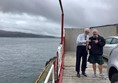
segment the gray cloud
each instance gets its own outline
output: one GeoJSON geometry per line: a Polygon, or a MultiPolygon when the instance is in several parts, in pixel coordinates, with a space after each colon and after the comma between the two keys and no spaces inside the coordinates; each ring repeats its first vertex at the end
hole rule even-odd
{"type": "Polygon", "coordinates": [[[66,0],[62,2],[65,3],[64,5],[66,16],[66,24],[71,24],[72,26],[79,27],[84,27],[91,26],[102,25],[107,24],[118,23],[118,11],[117,13],[118,5],[117,7],[118,0],[73,0],[75,1],[69,0],[68,1],[66,0]]]}
{"type": "Polygon", "coordinates": [[[21,15],[8,13],[6,14],[5,14],[1,12],[0,13],[0,18],[4,18],[2,19],[0,19],[0,24],[1,22],[0,27],[0,29],[5,30],[14,31],[18,31],[27,32],[39,34],[54,35],[59,36],[60,34],[60,27],[59,27],[60,25],[50,20],[46,19],[46,18],[41,16],[37,16],[37,17],[26,14],[25,13],[21,15]]]}
{"type": "Polygon", "coordinates": [[[60,13],[60,9],[58,4],[58,0],[57,1],[55,0],[42,0],[44,1],[40,0],[0,0],[0,7],[1,11],[6,12],[16,13],[20,14],[22,13],[26,13],[34,15],[38,15],[43,16],[49,19],[51,19],[55,21],[59,20],[57,21],[59,21],[60,13]]]}
{"type": "MultiPolygon", "coordinates": [[[[60,34],[60,16],[61,12],[59,7],[58,0],[18,0],[0,0],[0,22],[1,29],[13,30],[17,30],[29,32],[45,34],[58,35],[60,34]]],[[[62,0],[64,8],[65,14],[65,27],[86,27],[100,25],[116,23],[118,23],[118,14],[117,9],[118,11],[118,5],[117,7],[118,0],[62,0]]]]}

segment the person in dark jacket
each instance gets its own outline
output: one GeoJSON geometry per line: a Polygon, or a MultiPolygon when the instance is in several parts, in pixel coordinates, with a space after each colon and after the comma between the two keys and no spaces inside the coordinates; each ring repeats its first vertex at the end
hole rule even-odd
{"type": "Polygon", "coordinates": [[[98,63],[99,73],[101,75],[99,75],[102,79],[103,77],[102,69],[103,67],[102,66],[104,63],[102,55],[103,55],[103,48],[105,44],[105,39],[101,36],[98,34],[98,30],[96,29],[94,29],[92,33],[93,33],[93,36],[88,39],[90,39],[89,46],[89,55],[90,53],[89,60],[87,60],[91,63],[92,63],[94,73],[93,77],[94,77],[98,76],[96,74],[96,63],[98,63]]]}

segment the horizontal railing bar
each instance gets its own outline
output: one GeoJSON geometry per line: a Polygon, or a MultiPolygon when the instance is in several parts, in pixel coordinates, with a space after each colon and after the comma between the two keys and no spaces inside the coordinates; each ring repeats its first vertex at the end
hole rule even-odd
{"type": "MultiPolygon", "coordinates": [[[[46,78],[44,82],[44,83],[48,83],[48,81],[54,68],[54,67],[53,63],[52,65],[46,78]]],[[[52,79],[53,79],[53,78],[52,77],[52,79]]]]}

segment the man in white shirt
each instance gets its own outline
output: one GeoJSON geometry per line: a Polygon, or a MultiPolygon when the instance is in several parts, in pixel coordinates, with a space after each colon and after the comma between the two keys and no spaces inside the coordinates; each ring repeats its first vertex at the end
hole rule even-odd
{"type": "Polygon", "coordinates": [[[77,77],[80,77],[80,68],[81,56],[82,58],[82,63],[81,67],[82,75],[86,77],[87,77],[86,72],[85,74],[87,63],[87,53],[88,55],[87,50],[87,45],[89,42],[89,35],[90,29],[89,28],[85,28],[83,33],[78,35],[76,43],[77,43],[76,56],[76,67],[77,77]]]}

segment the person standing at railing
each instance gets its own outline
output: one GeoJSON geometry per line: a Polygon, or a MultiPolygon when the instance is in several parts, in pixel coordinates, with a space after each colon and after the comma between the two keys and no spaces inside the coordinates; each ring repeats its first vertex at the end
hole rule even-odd
{"type": "Polygon", "coordinates": [[[89,28],[85,28],[83,33],[78,35],[76,43],[77,43],[76,56],[76,67],[77,77],[80,77],[80,67],[81,57],[82,59],[82,63],[81,67],[82,75],[86,77],[87,77],[86,73],[85,73],[87,65],[87,57],[88,53],[86,52],[88,52],[88,48],[87,48],[89,41],[89,35],[90,29],[89,28]]]}

